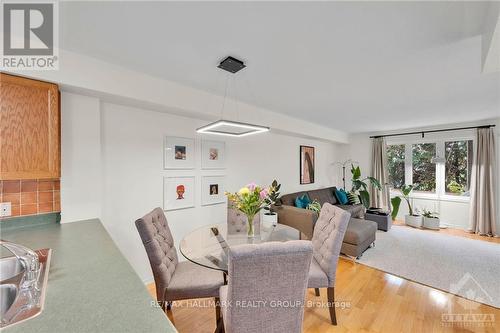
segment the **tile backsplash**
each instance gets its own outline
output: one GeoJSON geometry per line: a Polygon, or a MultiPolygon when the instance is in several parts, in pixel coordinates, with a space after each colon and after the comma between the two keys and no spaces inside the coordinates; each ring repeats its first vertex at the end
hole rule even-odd
{"type": "Polygon", "coordinates": [[[50,179],[52,180],[43,179],[35,180],[6,180],[0,181],[0,202],[11,202],[11,209],[12,213],[11,217],[33,215],[55,212],[60,212],[60,183],[59,179],[50,179]]]}

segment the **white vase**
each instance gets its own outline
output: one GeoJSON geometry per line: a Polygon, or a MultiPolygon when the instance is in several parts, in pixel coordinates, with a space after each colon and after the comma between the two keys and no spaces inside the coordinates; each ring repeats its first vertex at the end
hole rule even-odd
{"type": "Polygon", "coordinates": [[[262,213],[262,218],[263,224],[265,227],[276,226],[278,222],[278,217],[277,213],[264,213],[263,215],[262,213]]]}
{"type": "Polygon", "coordinates": [[[405,224],[413,227],[420,228],[421,228],[423,223],[423,220],[422,216],[418,215],[405,215],[405,224]]]}
{"type": "Polygon", "coordinates": [[[424,217],[423,220],[423,224],[424,228],[432,229],[435,230],[439,230],[440,228],[440,219],[438,218],[434,218],[424,217]]]}

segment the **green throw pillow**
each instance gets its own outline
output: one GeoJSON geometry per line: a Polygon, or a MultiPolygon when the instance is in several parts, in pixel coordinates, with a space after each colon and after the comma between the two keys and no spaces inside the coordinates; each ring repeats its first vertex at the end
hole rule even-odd
{"type": "Polygon", "coordinates": [[[349,192],[348,194],[347,192],[348,201],[350,205],[355,205],[360,204],[360,200],[357,194],[353,193],[354,192],[349,192]]]}

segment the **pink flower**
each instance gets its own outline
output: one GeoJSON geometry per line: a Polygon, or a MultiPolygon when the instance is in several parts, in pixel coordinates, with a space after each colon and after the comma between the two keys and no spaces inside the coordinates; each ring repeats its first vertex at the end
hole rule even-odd
{"type": "Polygon", "coordinates": [[[257,186],[253,181],[252,183],[248,184],[247,187],[251,192],[253,192],[257,186]]]}
{"type": "Polygon", "coordinates": [[[269,193],[268,194],[268,189],[263,189],[260,193],[260,199],[262,199],[262,200],[266,198],[267,197],[269,193]]]}

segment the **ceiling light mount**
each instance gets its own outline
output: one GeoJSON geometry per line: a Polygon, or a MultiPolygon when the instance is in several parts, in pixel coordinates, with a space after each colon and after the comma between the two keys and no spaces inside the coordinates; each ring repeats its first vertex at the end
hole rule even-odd
{"type": "Polygon", "coordinates": [[[246,67],[243,61],[242,61],[230,56],[228,56],[223,60],[219,63],[218,68],[222,69],[234,74],[246,67]]]}

